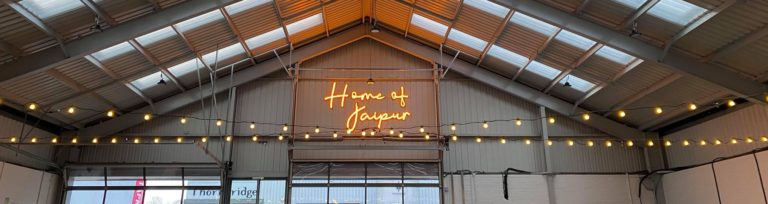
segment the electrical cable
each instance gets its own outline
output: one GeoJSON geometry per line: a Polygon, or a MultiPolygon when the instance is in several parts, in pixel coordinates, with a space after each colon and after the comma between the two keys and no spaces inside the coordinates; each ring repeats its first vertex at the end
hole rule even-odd
{"type": "Polygon", "coordinates": [[[508,176],[510,171],[513,171],[517,173],[518,174],[531,174],[531,172],[521,170],[513,168],[507,168],[503,173],[503,179],[502,183],[503,187],[503,192],[505,200],[509,200],[508,189],[508,176]]]}

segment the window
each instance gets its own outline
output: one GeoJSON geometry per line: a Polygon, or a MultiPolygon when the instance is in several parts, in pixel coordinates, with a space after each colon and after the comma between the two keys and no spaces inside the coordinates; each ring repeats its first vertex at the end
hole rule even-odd
{"type": "Polygon", "coordinates": [[[258,48],[265,45],[276,41],[285,38],[285,34],[282,28],[278,28],[263,34],[245,40],[246,45],[251,49],[258,48]]]}
{"type": "Polygon", "coordinates": [[[648,0],[612,0],[615,2],[633,9],[637,9],[648,0]]]}
{"type": "Polygon", "coordinates": [[[706,12],[707,10],[687,2],[683,0],[661,0],[647,12],[651,15],[662,19],[663,20],[679,25],[686,25],[706,12]]]}
{"type": "Polygon", "coordinates": [[[532,61],[528,66],[526,69],[535,74],[548,79],[553,79],[558,75],[559,75],[561,71],[541,63],[537,61],[532,61]]]}
{"type": "Polygon", "coordinates": [[[262,5],[266,3],[271,2],[270,0],[243,0],[236,3],[230,5],[226,7],[225,8],[228,14],[233,15],[235,15],[243,11],[262,5]]]}
{"type": "Polygon", "coordinates": [[[298,21],[292,23],[286,26],[287,32],[288,30],[289,35],[292,35],[298,33],[315,26],[321,25],[323,22],[322,15],[323,14],[319,13],[317,14],[298,21]]]}
{"type": "Polygon", "coordinates": [[[246,53],[245,52],[245,51],[240,43],[236,43],[231,45],[209,53],[202,56],[202,58],[206,64],[208,64],[212,65],[216,62],[217,58],[219,62],[222,61],[229,59],[238,55],[246,53]]]}
{"type": "Polygon", "coordinates": [[[493,45],[490,49],[488,53],[490,55],[518,67],[523,67],[529,60],[528,58],[495,45],[493,45]]]}
{"type": "Polygon", "coordinates": [[[267,179],[263,180],[232,180],[230,200],[230,204],[285,204],[285,190],[286,184],[285,180],[279,179],[280,180],[272,179],[267,179]]]}
{"type": "Polygon", "coordinates": [[[125,54],[129,52],[134,51],[134,47],[127,42],[122,42],[124,43],[121,43],[99,51],[92,54],[90,55],[102,62],[108,60],[117,56],[125,54]]]}
{"type": "Polygon", "coordinates": [[[555,38],[557,40],[563,42],[580,49],[582,50],[586,50],[596,44],[596,42],[577,34],[571,32],[566,30],[562,30],[555,38]]]}
{"type": "Polygon", "coordinates": [[[545,22],[529,16],[524,14],[520,12],[517,12],[511,17],[510,22],[527,28],[544,35],[549,36],[553,35],[559,29],[555,26],[545,22]]]}
{"type": "Polygon", "coordinates": [[[635,59],[635,57],[613,48],[608,46],[604,46],[598,50],[595,54],[599,56],[607,59],[622,65],[627,65],[627,64],[635,59]]]}
{"type": "Polygon", "coordinates": [[[173,37],[178,34],[170,27],[165,27],[167,28],[160,29],[156,31],[146,34],[135,39],[142,45],[145,46],[149,46],[157,42],[173,37]]]}
{"type": "Polygon", "coordinates": [[[24,0],[19,2],[21,5],[38,17],[44,20],[77,9],[86,6],[81,2],[77,0],[24,0]]]}
{"type": "Polygon", "coordinates": [[[260,180],[260,193],[259,197],[260,201],[259,204],[285,204],[286,184],[286,180],[260,180]]]}
{"type": "Polygon", "coordinates": [[[386,163],[382,162],[370,163],[359,163],[293,163],[293,168],[291,195],[291,203],[296,204],[313,203],[355,203],[378,204],[389,204],[418,203],[439,204],[439,178],[440,174],[438,163],[386,163]]]}
{"type": "Polygon", "coordinates": [[[195,17],[176,24],[176,28],[181,32],[185,32],[199,27],[213,22],[218,20],[222,20],[224,17],[220,11],[218,10],[214,10],[212,11],[195,17]]]}
{"type": "Polygon", "coordinates": [[[570,74],[558,82],[561,84],[565,84],[566,81],[570,83],[572,88],[581,92],[585,92],[589,90],[595,86],[594,84],[590,82],[570,74]]]}
{"type": "Polygon", "coordinates": [[[172,74],[177,77],[180,77],[195,71],[196,70],[204,67],[204,65],[196,58],[192,58],[194,59],[189,60],[168,68],[168,71],[172,74]]]}
{"type": "Polygon", "coordinates": [[[418,27],[437,35],[443,36],[447,30],[448,28],[447,26],[422,16],[415,13],[413,13],[413,15],[411,19],[411,24],[418,27]]]}
{"type": "Polygon", "coordinates": [[[486,45],[488,43],[487,42],[483,40],[465,33],[458,30],[454,28],[450,32],[448,38],[456,42],[458,42],[478,51],[482,51],[486,45]]]}
{"type": "Polygon", "coordinates": [[[504,18],[509,11],[509,9],[507,8],[494,3],[487,0],[465,0],[464,3],[465,4],[492,14],[498,17],[504,18]]]}
{"type": "Polygon", "coordinates": [[[156,85],[157,83],[161,78],[161,73],[162,72],[158,71],[151,74],[138,79],[131,82],[132,85],[141,90],[145,90],[152,87],[156,85]]]}

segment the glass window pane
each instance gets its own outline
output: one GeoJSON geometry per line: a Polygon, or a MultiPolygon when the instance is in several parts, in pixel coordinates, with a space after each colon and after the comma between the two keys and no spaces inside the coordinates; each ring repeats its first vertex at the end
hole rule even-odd
{"type": "Polygon", "coordinates": [[[527,15],[520,12],[516,12],[509,21],[513,23],[524,27],[544,35],[549,36],[553,35],[557,30],[558,28],[555,26],[527,15]]]}
{"type": "Polygon", "coordinates": [[[285,200],[286,180],[263,180],[260,182],[260,186],[259,199],[260,199],[259,204],[284,204],[285,200]]]}
{"type": "Polygon", "coordinates": [[[478,51],[482,51],[487,44],[488,43],[484,40],[468,34],[453,28],[449,34],[449,39],[458,42],[478,51]]]}
{"type": "Polygon", "coordinates": [[[314,15],[298,21],[294,22],[290,24],[286,25],[286,30],[288,31],[289,35],[293,35],[315,26],[321,25],[323,22],[322,14],[320,13],[319,13],[314,15]]]}
{"type": "Polygon", "coordinates": [[[247,203],[252,204],[256,203],[257,198],[258,186],[258,180],[233,180],[231,187],[230,204],[245,204],[247,203]]]}
{"type": "Polygon", "coordinates": [[[331,187],[329,193],[329,203],[350,203],[348,204],[357,203],[364,203],[365,197],[365,187],[331,187]]]}
{"type": "Polygon", "coordinates": [[[328,183],[328,163],[294,163],[292,170],[293,179],[293,183],[328,183]]]}
{"type": "Polygon", "coordinates": [[[405,191],[404,204],[439,204],[440,202],[439,198],[440,194],[438,187],[406,187],[404,191],[405,191]]]}
{"type": "Polygon", "coordinates": [[[105,176],[104,168],[77,168],[72,168],[68,169],[68,175],[69,177],[68,182],[68,186],[105,186],[104,176],[105,176]]]}
{"type": "Polygon", "coordinates": [[[181,177],[182,173],[181,168],[146,168],[146,186],[182,186],[182,179],[181,177]]]}
{"type": "Polygon", "coordinates": [[[447,30],[448,28],[447,26],[432,20],[426,17],[416,14],[418,13],[413,13],[411,20],[411,24],[426,30],[434,34],[440,35],[443,36],[447,30]]]}
{"type": "Polygon", "coordinates": [[[330,183],[365,183],[365,163],[331,163],[330,166],[330,183]]]}
{"type": "Polygon", "coordinates": [[[402,204],[402,197],[403,195],[402,188],[398,187],[368,187],[366,192],[367,198],[366,197],[367,204],[402,204]]]}
{"type": "Polygon", "coordinates": [[[94,191],[92,190],[73,190],[67,191],[66,200],[65,204],[100,204],[103,202],[104,190],[98,190],[94,191]]]}
{"type": "Polygon", "coordinates": [[[293,187],[291,195],[291,203],[296,204],[310,204],[323,203],[327,203],[327,187],[293,187]]]}
{"type": "Polygon", "coordinates": [[[463,3],[481,10],[485,11],[494,15],[501,18],[504,18],[505,16],[509,11],[509,9],[503,6],[494,3],[487,0],[465,0],[463,3]]]}
{"type": "Polygon", "coordinates": [[[107,186],[144,186],[143,177],[143,169],[139,168],[107,168],[107,186]]]}
{"type": "Polygon", "coordinates": [[[404,163],[404,183],[426,183],[439,184],[439,168],[438,163],[404,163]]]}
{"type": "Polygon", "coordinates": [[[144,200],[144,204],[177,204],[181,202],[182,190],[178,189],[179,190],[147,190],[145,196],[144,200]]]}
{"type": "Polygon", "coordinates": [[[585,51],[591,47],[596,44],[596,42],[589,39],[580,35],[566,30],[563,30],[554,38],[559,41],[564,42],[570,45],[585,51]]]}
{"type": "Polygon", "coordinates": [[[183,203],[186,204],[219,204],[220,195],[220,191],[218,190],[201,190],[197,189],[199,190],[185,190],[184,193],[184,199],[183,203]]]}
{"type": "Polygon", "coordinates": [[[368,175],[367,180],[368,183],[402,183],[402,168],[401,163],[369,163],[367,167],[367,171],[368,175]]]}
{"type": "Polygon", "coordinates": [[[185,186],[221,186],[220,174],[220,170],[215,168],[185,168],[184,171],[185,186]]]}
{"type": "Polygon", "coordinates": [[[105,204],[128,204],[141,203],[144,195],[144,190],[108,190],[106,196],[105,204]]]}
{"type": "Polygon", "coordinates": [[[706,12],[707,10],[683,0],[661,0],[649,10],[648,9],[648,14],[658,17],[662,19],[682,26],[687,24],[694,20],[706,12]]]}
{"type": "Polygon", "coordinates": [[[75,0],[58,0],[54,1],[48,0],[24,0],[19,2],[24,7],[35,15],[44,20],[48,19],[67,12],[86,6],[82,2],[75,0]]]}

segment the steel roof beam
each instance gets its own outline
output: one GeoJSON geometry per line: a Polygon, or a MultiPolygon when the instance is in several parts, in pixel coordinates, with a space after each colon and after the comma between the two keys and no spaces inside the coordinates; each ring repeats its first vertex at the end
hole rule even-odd
{"type": "Polygon", "coordinates": [[[598,50],[604,46],[605,45],[599,44],[601,43],[597,43],[594,45],[589,49],[579,58],[573,63],[570,66],[567,70],[563,71],[550,82],[544,90],[544,93],[549,93],[554,86],[560,81],[567,76],[573,71],[583,64],[587,59],[595,54],[598,50]]]}
{"type": "Polygon", "coordinates": [[[252,64],[256,63],[250,49],[245,42],[239,30],[231,18],[231,17],[225,8],[220,8],[220,11],[224,17],[229,26],[231,30],[235,35],[243,48],[246,52],[246,54],[249,58],[252,64]]]}
{"type": "Polygon", "coordinates": [[[635,60],[631,62],[620,72],[613,77],[610,81],[602,83],[589,91],[581,98],[574,104],[574,107],[577,107],[583,103],[589,98],[604,88],[614,83],[620,78],[633,69],[638,66],[644,61],[640,59],[635,59],[635,60]]]}
{"type": "Polygon", "coordinates": [[[675,43],[688,34],[709,20],[728,8],[729,8],[738,2],[740,2],[743,0],[728,0],[714,9],[701,16],[701,17],[689,24],[685,27],[679,32],[675,34],[672,39],[671,39],[665,43],[664,52],[661,58],[663,59],[668,53],[674,44],[675,43]]]}
{"type": "Polygon", "coordinates": [[[118,74],[113,71],[109,69],[102,63],[90,55],[85,56],[86,59],[97,67],[104,72],[114,80],[119,81],[125,86],[146,102],[151,106],[153,105],[153,101],[151,99],[141,92],[141,90],[136,87],[132,84],[126,80],[122,79],[118,74]]]}
{"type": "MultiPolygon", "coordinates": [[[[66,43],[62,46],[70,54],[68,55],[55,48],[51,48],[22,57],[11,63],[0,65],[0,82],[32,72],[40,72],[51,68],[58,64],[65,63],[67,59],[81,57],[91,53],[157,30],[187,19],[224,6],[236,1],[234,0],[189,0],[172,7],[140,17],[136,19],[122,23],[101,32],[92,34],[66,43]]],[[[14,2],[11,0],[1,0],[4,2],[14,2]]],[[[22,7],[14,3],[8,5],[17,5],[14,7],[22,7]]],[[[35,21],[42,23],[38,20],[35,21]]]]}
{"type": "MultiPolygon", "coordinates": [[[[622,108],[635,102],[640,99],[641,99],[650,94],[674,82],[678,79],[682,77],[682,75],[676,74],[672,74],[664,78],[655,83],[651,86],[644,89],[638,93],[632,95],[632,97],[625,99],[621,102],[612,106],[609,110],[614,110],[622,108]]],[[[603,114],[605,116],[610,115],[611,113],[610,111],[603,114]]]]}
{"type": "MultiPolygon", "coordinates": [[[[40,19],[24,7],[20,5],[12,0],[1,0],[6,4],[15,11],[36,27],[45,33],[49,36],[54,38],[58,42],[61,52],[54,49],[52,52],[55,52],[56,54],[64,56],[64,57],[69,56],[69,49],[65,46],[63,37],[57,33],[52,28],[47,25],[40,19]]],[[[0,75],[0,82],[4,81],[13,77],[6,78],[0,75]]],[[[14,70],[9,70],[3,67],[3,71],[16,71],[14,70]]]]}
{"type": "MultiPolygon", "coordinates": [[[[623,51],[647,61],[659,61],[663,50],[650,44],[646,43],[605,27],[599,25],[573,16],[569,13],[564,12],[532,0],[493,0],[497,3],[526,13],[545,21],[583,35],[596,41],[623,51]]],[[[766,86],[747,77],[733,71],[721,68],[714,65],[701,62],[697,59],[680,53],[672,52],[663,60],[659,62],[678,73],[699,78],[717,85],[731,92],[738,97],[751,97],[751,101],[760,101],[760,103],[765,103],[762,94],[766,92],[766,86]]]]}
{"type": "Polygon", "coordinates": [[[163,66],[159,60],[136,41],[132,39],[128,41],[129,43],[162,73],[169,78],[169,79],[178,89],[182,91],[186,91],[186,90],[180,82],[177,77],[168,70],[166,66],[163,66]]]}
{"type": "Polygon", "coordinates": [[[118,24],[110,15],[97,4],[91,0],[80,0],[80,1],[100,18],[105,21],[108,25],[113,26],[118,24]]]}
{"type": "MultiPolygon", "coordinates": [[[[199,102],[200,93],[205,94],[201,97],[209,97],[212,93],[221,93],[227,91],[230,84],[230,80],[221,80],[216,82],[214,87],[210,82],[204,85],[170,97],[158,102],[154,106],[154,110],[147,106],[131,112],[135,114],[125,114],[91,127],[81,130],[78,134],[84,136],[101,136],[114,134],[122,130],[142,123],[141,115],[149,111],[158,114],[166,114],[190,104],[199,102]],[[215,91],[211,89],[215,87],[215,91]]],[[[293,56],[288,63],[292,64],[297,62],[302,59],[311,57],[345,45],[364,37],[366,33],[370,31],[370,27],[363,26],[359,26],[344,31],[333,36],[306,45],[294,51],[293,56]]],[[[283,69],[280,62],[276,57],[236,72],[232,77],[232,86],[238,86],[268,75],[272,73],[283,69]]],[[[281,58],[288,59],[287,54],[283,54],[281,58]]]]}
{"type": "Polygon", "coordinates": [[[275,11],[276,16],[277,14],[278,23],[281,27],[283,30],[285,37],[286,43],[290,44],[288,45],[292,44],[290,40],[290,36],[288,32],[282,16],[282,12],[280,10],[278,5],[277,0],[272,0],[273,7],[275,11]]]}
{"type": "Polygon", "coordinates": [[[659,0],[648,0],[640,7],[631,16],[624,20],[622,24],[621,23],[617,29],[622,30],[631,26],[638,18],[644,14],[659,2],[661,1],[659,0]]]}
{"type": "Polygon", "coordinates": [[[180,37],[188,49],[192,51],[195,56],[200,62],[203,66],[207,67],[211,72],[214,68],[208,64],[203,60],[202,53],[198,52],[192,44],[184,34],[177,29],[175,25],[170,26],[174,32],[180,37]]]}
{"type": "Polygon", "coordinates": [[[509,24],[510,18],[514,15],[515,11],[511,9],[505,17],[503,23],[497,29],[494,33],[493,37],[492,38],[483,50],[476,64],[477,65],[479,66],[482,62],[488,53],[490,49],[496,42],[504,30],[509,24]]]}
{"type": "Polygon", "coordinates": [[[512,79],[513,80],[517,80],[517,79],[522,73],[530,64],[532,62],[538,58],[554,39],[562,30],[562,28],[558,28],[556,32],[547,38],[547,39],[537,50],[537,51],[534,56],[531,57],[527,63],[516,72],[512,79]]]}

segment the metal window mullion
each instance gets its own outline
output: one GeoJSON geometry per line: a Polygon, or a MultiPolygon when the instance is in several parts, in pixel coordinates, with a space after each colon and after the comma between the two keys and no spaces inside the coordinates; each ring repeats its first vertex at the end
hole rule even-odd
{"type": "MultiPolygon", "coordinates": [[[[256,191],[257,189],[256,194],[256,199],[254,203],[255,204],[259,204],[259,202],[261,198],[261,183],[262,179],[257,179],[256,182],[257,180],[256,191]]],[[[230,201],[231,203],[231,200],[230,201]]]]}
{"type": "MultiPolygon", "coordinates": [[[[181,169],[181,179],[182,183],[181,188],[182,193],[181,194],[181,201],[180,199],[181,204],[185,203],[184,202],[184,194],[186,190],[185,185],[186,187],[185,180],[186,182],[185,173],[185,169],[183,166],[181,169]]],[[[220,198],[219,199],[220,201],[220,198]]]]}
{"type": "Polygon", "coordinates": [[[142,180],[143,178],[142,187],[143,187],[142,192],[142,203],[146,202],[145,201],[146,196],[147,192],[146,188],[147,186],[146,169],[145,167],[142,167],[142,180]]]}
{"type": "Polygon", "coordinates": [[[103,169],[104,175],[103,173],[104,180],[104,184],[103,189],[104,187],[104,193],[102,197],[102,204],[106,204],[107,188],[108,190],[107,179],[107,167],[103,167],[103,169]]]}

